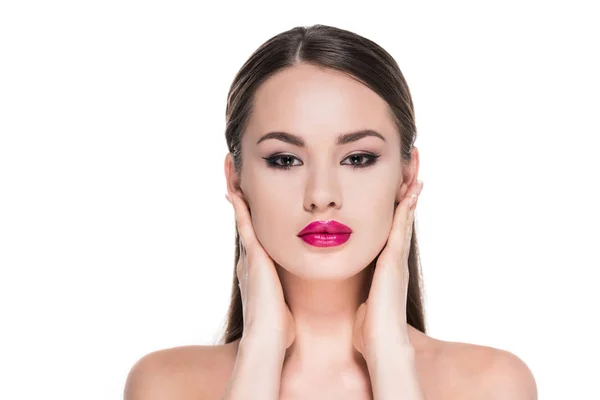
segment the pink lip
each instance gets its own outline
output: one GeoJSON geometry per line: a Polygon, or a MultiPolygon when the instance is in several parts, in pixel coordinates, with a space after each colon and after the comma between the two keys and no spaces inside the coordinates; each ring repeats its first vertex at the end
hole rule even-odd
{"type": "Polygon", "coordinates": [[[334,220],[329,221],[315,221],[306,226],[297,236],[299,237],[307,243],[314,246],[323,247],[337,246],[342,244],[349,240],[352,230],[347,226],[334,220]]]}
{"type": "Polygon", "coordinates": [[[325,247],[338,246],[346,242],[350,237],[351,233],[343,234],[319,234],[307,234],[299,237],[307,243],[313,246],[320,247],[325,247]]]}

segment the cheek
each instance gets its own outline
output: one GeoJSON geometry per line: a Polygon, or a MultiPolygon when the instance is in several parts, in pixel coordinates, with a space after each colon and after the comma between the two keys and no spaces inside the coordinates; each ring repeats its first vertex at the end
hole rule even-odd
{"type": "MultiPolygon", "coordinates": [[[[256,237],[265,250],[276,262],[294,271],[302,271],[306,265],[322,262],[322,255],[313,255],[305,250],[304,245],[295,235],[313,218],[303,208],[303,199],[304,193],[302,187],[296,187],[289,181],[280,185],[261,185],[258,179],[252,186],[252,192],[248,194],[251,210],[252,223],[256,237]]],[[[395,208],[394,204],[396,197],[395,185],[381,185],[381,181],[374,182],[372,179],[363,185],[343,181],[341,185],[343,204],[340,215],[355,231],[355,244],[339,255],[335,262],[346,266],[364,267],[370,263],[384,247],[390,232],[395,208]]]]}
{"type": "Polygon", "coordinates": [[[392,226],[394,211],[395,207],[393,206],[392,201],[388,201],[386,204],[381,206],[374,210],[373,215],[373,219],[371,223],[371,229],[373,233],[373,238],[382,248],[387,240],[392,226]]]}
{"type": "Polygon", "coordinates": [[[391,230],[394,212],[395,194],[393,185],[385,186],[380,184],[376,187],[372,187],[371,191],[361,191],[360,199],[353,208],[355,212],[353,219],[360,222],[360,234],[356,237],[366,248],[367,253],[374,258],[384,246],[389,236],[391,230]]]}
{"type": "Polygon", "coordinates": [[[252,223],[256,236],[266,250],[280,244],[283,236],[289,236],[291,230],[296,224],[293,220],[293,214],[291,210],[291,203],[284,197],[280,194],[272,194],[268,192],[262,192],[256,196],[253,196],[251,202],[252,211],[251,215],[252,223]]]}

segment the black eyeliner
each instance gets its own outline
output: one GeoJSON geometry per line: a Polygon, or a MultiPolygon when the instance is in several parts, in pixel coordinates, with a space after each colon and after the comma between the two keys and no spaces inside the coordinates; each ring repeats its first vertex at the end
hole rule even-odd
{"type": "MultiPolygon", "coordinates": [[[[276,163],[276,161],[283,158],[298,159],[297,157],[291,155],[281,154],[277,154],[267,157],[261,157],[265,160],[268,167],[279,170],[287,170],[297,166],[289,165],[281,165],[276,163]]],[[[358,156],[368,160],[362,164],[349,164],[354,168],[365,168],[373,165],[377,162],[377,158],[381,156],[377,154],[367,153],[357,153],[347,156],[344,160],[351,157],[358,156]]],[[[347,163],[342,165],[348,165],[347,163]]]]}

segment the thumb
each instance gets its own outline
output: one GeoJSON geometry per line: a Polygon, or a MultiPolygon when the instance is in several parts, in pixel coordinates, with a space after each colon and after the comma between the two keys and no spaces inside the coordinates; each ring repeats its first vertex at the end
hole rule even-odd
{"type": "Polygon", "coordinates": [[[353,344],[356,349],[362,354],[364,354],[364,345],[362,335],[362,327],[364,322],[366,310],[366,301],[359,306],[356,312],[355,320],[353,330],[353,344]]]}

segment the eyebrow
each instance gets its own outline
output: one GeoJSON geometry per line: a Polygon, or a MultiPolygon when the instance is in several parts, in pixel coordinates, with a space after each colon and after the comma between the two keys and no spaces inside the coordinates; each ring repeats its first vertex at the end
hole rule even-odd
{"type": "MultiPolygon", "coordinates": [[[[264,135],[257,141],[256,145],[268,139],[276,139],[293,145],[299,147],[306,147],[305,142],[301,137],[290,133],[279,131],[273,131],[275,132],[270,132],[264,135]]],[[[366,129],[339,135],[336,142],[337,145],[342,145],[357,141],[365,137],[370,136],[377,137],[386,142],[385,137],[376,131],[370,129],[366,129]]]]}

